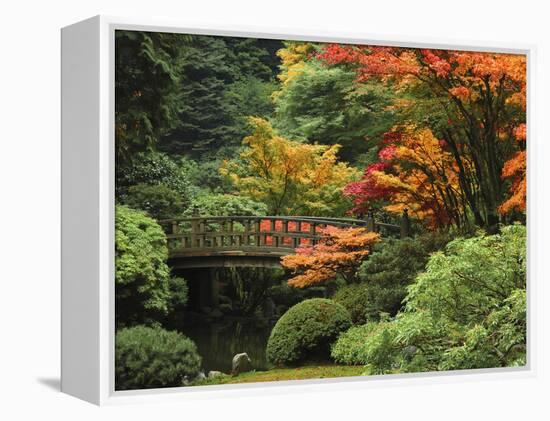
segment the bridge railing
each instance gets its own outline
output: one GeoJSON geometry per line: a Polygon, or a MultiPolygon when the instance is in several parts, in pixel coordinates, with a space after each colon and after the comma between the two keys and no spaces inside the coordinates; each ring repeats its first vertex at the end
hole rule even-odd
{"type": "Polygon", "coordinates": [[[307,245],[315,245],[322,237],[322,230],[328,226],[344,228],[351,227],[364,227],[370,231],[389,233],[399,232],[401,226],[382,223],[376,223],[371,216],[364,220],[348,218],[332,218],[301,216],[192,216],[194,217],[172,219],[160,221],[167,234],[168,244],[171,253],[203,253],[213,249],[242,250],[262,248],[266,251],[289,252],[297,247],[307,245]]]}

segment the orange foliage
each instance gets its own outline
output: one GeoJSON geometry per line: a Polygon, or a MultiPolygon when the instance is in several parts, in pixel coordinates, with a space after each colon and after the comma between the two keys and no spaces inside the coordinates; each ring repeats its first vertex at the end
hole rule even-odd
{"type": "MultiPolygon", "coordinates": [[[[504,164],[502,172],[502,178],[510,178],[511,182],[509,190],[510,196],[499,206],[498,210],[500,214],[506,214],[514,211],[525,212],[526,208],[527,195],[526,150],[521,150],[514,155],[504,164]]],[[[526,123],[522,123],[515,128],[513,132],[516,140],[518,144],[522,144],[526,141],[527,135],[526,123]]],[[[523,98],[522,106],[525,108],[525,98],[523,98]]]]}
{"type": "Polygon", "coordinates": [[[363,181],[351,185],[351,187],[363,183],[373,189],[347,188],[345,192],[355,197],[355,203],[358,209],[368,209],[370,203],[379,200],[381,191],[391,203],[385,209],[390,212],[400,215],[405,209],[428,226],[433,228],[446,225],[457,220],[464,211],[455,198],[461,194],[456,164],[451,153],[446,151],[444,142],[438,140],[429,129],[407,125],[394,128],[386,137],[385,143],[389,145],[378,153],[383,164],[372,171],[366,171],[363,181]]]}
{"type": "Polygon", "coordinates": [[[526,151],[520,151],[511,159],[505,163],[502,174],[503,178],[512,178],[511,190],[511,195],[507,200],[503,202],[499,208],[499,213],[504,214],[514,211],[526,212],[526,195],[527,191],[526,174],[526,151]]]}
{"type": "Polygon", "coordinates": [[[525,141],[526,139],[526,124],[522,123],[524,124],[521,124],[517,127],[515,128],[514,133],[515,136],[518,141],[525,141]]]}
{"type": "MultiPolygon", "coordinates": [[[[502,213],[515,209],[525,209],[525,153],[520,152],[525,148],[518,144],[525,139],[526,79],[526,55],[459,51],[331,44],[318,54],[318,58],[329,64],[346,64],[356,69],[358,82],[377,76],[382,81],[391,79],[397,86],[422,86],[430,91],[437,99],[448,98],[441,103],[449,117],[449,128],[445,136],[453,136],[456,140],[452,145],[464,161],[478,163],[477,167],[466,168],[461,164],[459,168],[463,185],[477,179],[479,184],[469,188],[470,194],[466,197],[472,208],[487,206],[486,211],[490,214],[495,210],[493,202],[482,204],[476,203],[475,189],[481,190],[481,197],[503,200],[499,197],[492,197],[498,186],[491,185],[496,175],[512,179],[510,197],[497,209],[502,213]],[[491,156],[495,147],[493,143],[495,138],[512,145],[512,152],[508,160],[495,169],[502,174],[493,174],[496,156],[491,156]]],[[[379,190],[393,186],[407,195],[412,192],[408,188],[413,180],[404,180],[400,177],[389,177],[386,183],[369,182],[379,190]]],[[[424,186],[431,184],[430,175],[423,170],[421,176],[416,170],[405,177],[414,176],[417,185],[424,186]]],[[[448,178],[451,187],[455,191],[456,181],[452,173],[457,166],[451,165],[449,171],[442,179],[448,178]]],[[[432,204],[440,202],[430,186],[421,196],[433,196],[432,204]]],[[[408,108],[415,106],[414,102],[401,101],[395,103],[394,107],[408,108]]],[[[502,146],[502,151],[509,154],[509,148],[502,146]]],[[[401,202],[404,196],[400,199],[393,197],[392,201],[401,202]]],[[[449,158],[438,153],[440,158],[449,158]]]]}
{"type": "Polygon", "coordinates": [[[403,48],[395,47],[361,46],[330,44],[317,56],[330,64],[346,63],[356,66],[359,82],[374,76],[386,78],[402,79],[408,76],[407,80],[421,82],[429,80],[437,80],[446,82],[431,85],[444,90],[451,95],[466,96],[466,90],[471,95],[478,95],[480,90],[489,89],[494,94],[503,89],[514,92],[511,100],[520,104],[525,102],[526,68],[526,60],[524,55],[426,49],[403,48]]]}
{"type": "Polygon", "coordinates": [[[370,232],[363,228],[345,228],[327,227],[320,230],[323,236],[319,243],[313,246],[303,246],[296,249],[296,254],[283,257],[282,262],[283,267],[293,272],[294,276],[288,281],[289,285],[301,288],[319,284],[335,278],[339,274],[345,277],[351,276],[369,253],[370,247],[380,240],[379,234],[370,232]]]}

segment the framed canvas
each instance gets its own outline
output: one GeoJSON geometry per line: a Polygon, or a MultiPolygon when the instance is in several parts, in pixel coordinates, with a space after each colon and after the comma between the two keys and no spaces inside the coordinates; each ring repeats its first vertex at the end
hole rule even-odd
{"type": "Polygon", "coordinates": [[[62,29],[62,391],[97,404],[266,393],[396,384],[533,375],[531,324],[533,286],[528,277],[528,159],[533,47],[381,38],[369,35],[208,26],[98,16],[62,29]]]}

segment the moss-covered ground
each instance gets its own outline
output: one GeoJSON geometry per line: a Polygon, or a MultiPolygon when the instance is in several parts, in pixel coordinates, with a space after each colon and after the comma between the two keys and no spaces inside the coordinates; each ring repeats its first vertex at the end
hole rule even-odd
{"type": "Polygon", "coordinates": [[[194,382],[193,385],[205,385],[228,384],[263,382],[290,380],[317,379],[327,378],[359,376],[365,372],[365,366],[333,365],[307,365],[307,366],[287,368],[276,368],[265,371],[253,371],[239,374],[235,376],[229,375],[225,375],[220,377],[194,382]]]}

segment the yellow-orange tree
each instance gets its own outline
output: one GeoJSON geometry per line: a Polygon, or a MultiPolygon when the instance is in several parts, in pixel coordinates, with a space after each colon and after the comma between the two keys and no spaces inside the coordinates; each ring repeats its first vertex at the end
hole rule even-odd
{"type": "Polygon", "coordinates": [[[380,240],[379,234],[370,232],[363,228],[338,228],[329,226],[321,230],[322,238],[319,243],[312,246],[303,246],[296,249],[296,254],[284,256],[281,261],[284,268],[290,270],[293,275],[288,281],[289,285],[301,288],[324,283],[335,278],[339,275],[349,281],[361,263],[367,256],[371,247],[380,240]]]}
{"type": "Polygon", "coordinates": [[[357,170],[337,160],[338,145],[329,146],[296,142],[278,135],[267,121],[261,118],[251,117],[250,123],[255,131],[243,140],[245,147],[238,159],[224,162],[220,169],[221,174],[229,177],[239,192],[267,204],[269,213],[274,215],[301,214],[319,216],[332,216],[344,214],[350,203],[342,194],[343,187],[348,183],[358,179],[360,174],[357,170]]]}
{"type": "Polygon", "coordinates": [[[305,61],[309,56],[315,52],[315,46],[311,43],[291,41],[284,41],[284,48],[277,51],[277,54],[281,60],[281,72],[278,76],[279,80],[284,84],[288,83],[305,68],[305,61]]]}
{"type": "Polygon", "coordinates": [[[334,44],[327,46],[317,57],[329,65],[344,65],[353,67],[357,73],[358,83],[370,78],[377,78],[383,82],[392,82],[398,91],[413,94],[404,100],[395,103],[413,123],[430,128],[437,138],[445,139],[445,150],[451,154],[456,165],[461,196],[460,201],[464,200],[477,225],[492,227],[500,220],[499,213],[524,207],[525,195],[516,190],[521,188],[521,168],[525,166],[524,154],[525,144],[517,141],[515,134],[525,123],[526,69],[526,56],[522,55],[368,46],[354,46],[334,44]],[[512,175],[511,192],[507,192],[507,183],[502,181],[512,175]],[[511,195],[516,206],[503,204],[511,195]],[[425,105],[418,114],[420,102],[425,105]],[[511,159],[517,162],[507,164],[511,159]]]}

